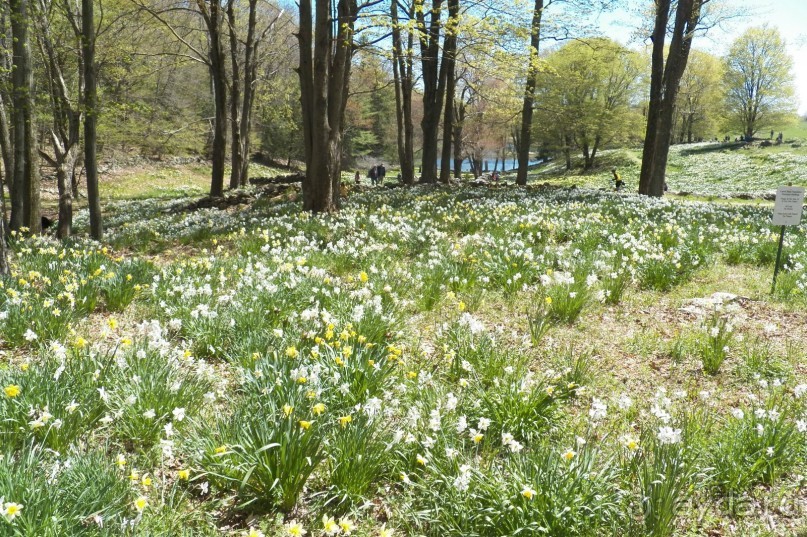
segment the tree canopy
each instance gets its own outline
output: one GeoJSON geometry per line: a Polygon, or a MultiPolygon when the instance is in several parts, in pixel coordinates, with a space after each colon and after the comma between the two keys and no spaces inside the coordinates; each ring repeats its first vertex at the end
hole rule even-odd
{"type": "Polygon", "coordinates": [[[776,28],[764,26],[749,29],[733,43],[725,60],[725,72],[724,79],[728,125],[742,132],[747,139],[751,138],[759,131],[785,122],[795,114],[794,91],[792,70],[794,61],[787,53],[783,39],[776,28]]]}

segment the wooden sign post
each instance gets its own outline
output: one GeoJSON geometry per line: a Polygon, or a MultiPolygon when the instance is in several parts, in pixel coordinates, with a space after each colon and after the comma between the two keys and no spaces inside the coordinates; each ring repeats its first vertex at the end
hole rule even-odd
{"type": "Polygon", "coordinates": [[[786,226],[799,225],[801,221],[805,189],[801,187],[786,186],[777,188],[776,199],[773,213],[772,224],[781,226],[778,248],[775,267],[771,292],[772,295],[775,290],[776,280],[779,272],[781,256],[786,226]]]}

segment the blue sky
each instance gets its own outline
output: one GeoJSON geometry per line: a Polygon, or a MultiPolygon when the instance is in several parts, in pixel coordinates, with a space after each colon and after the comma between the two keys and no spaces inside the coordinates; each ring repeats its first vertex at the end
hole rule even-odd
{"type": "MultiPolygon", "coordinates": [[[[807,114],[807,0],[724,0],[729,7],[741,9],[745,16],[727,21],[719,27],[709,31],[708,36],[696,38],[695,47],[721,56],[727,51],[732,41],[750,27],[766,24],[778,28],[787,43],[788,51],[794,62],[794,75],[800,115],[807,114]]],[[[601,17],[600,21],[605,32],[623,43],[638,23],[635,15],[624,9],[601,17]]]]}

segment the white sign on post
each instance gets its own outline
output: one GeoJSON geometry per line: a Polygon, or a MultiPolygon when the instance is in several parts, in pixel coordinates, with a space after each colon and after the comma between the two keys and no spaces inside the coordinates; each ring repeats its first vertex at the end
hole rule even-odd
{"type": "Polygon", "coordinates": [[[786,226],[799,225],[801,221],[805,190],[804,187],[785,186],[777,188],[775,204],[773,215],[772,224],[777,225],[786,226]]]}

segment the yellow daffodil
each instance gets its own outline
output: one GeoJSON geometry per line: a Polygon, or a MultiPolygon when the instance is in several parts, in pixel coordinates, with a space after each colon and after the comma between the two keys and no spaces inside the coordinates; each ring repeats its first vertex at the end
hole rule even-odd
{"type": "Polygon", "coordinates": [[[352,422],[352,416],[350,415],[345,415],[347,416],[342,416],[338,418],[338,420],[340,424],[343,428],[347,426],[348,424],[352,422]]]}

